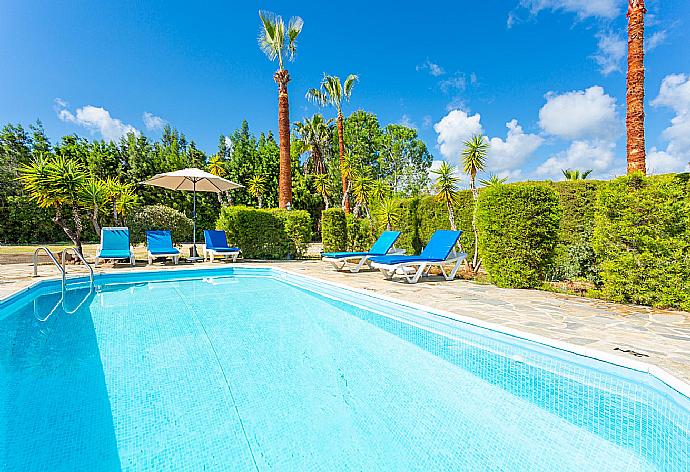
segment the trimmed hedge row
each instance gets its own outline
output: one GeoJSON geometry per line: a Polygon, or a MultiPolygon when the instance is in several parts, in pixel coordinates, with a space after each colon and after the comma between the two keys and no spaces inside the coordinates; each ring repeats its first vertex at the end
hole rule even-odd
{"type": "Polygon", "coordinates": [[[555,191],[543,184],[522,184],[520,185],[501,185],[485,189],[480,194],[477,213],[477,225],[479,236],[479,246],[485,266],[492,282],[501,287],[530,288],[541,286],[547,272],[550,268],[558,239],[559,227],[562,213],[558,197],[555,191]]]}
{"type": "Polygon", "coordinates": [[[690,310],[690,174],[664,175],[645,178],[635,174],[616,179],[601,189],[597,203],[593,245],[600,263],[601,285],[597,292],[598,296],[618,302],[628,302],[663,307],[673,307],[690,310]]]}
{"type": "Polygon", "coordinates": [[[282,259],[301,256],[305,252],[307,245],[311,239],[311,219],[308,212],[303,210],[261,209],[243,206],[222,207],[216,228],[226,231],[229,243],[241,247],[244,258],[269,259],[282,259]]]}
{"type": "Polygon", "coordinates": [[[321,228],[323,248],[323,252],[341,252],[347,250],[348,237],[347,236],[347,223],[345,211],[337,207],[322,211],[321,222],[321,228]]]}

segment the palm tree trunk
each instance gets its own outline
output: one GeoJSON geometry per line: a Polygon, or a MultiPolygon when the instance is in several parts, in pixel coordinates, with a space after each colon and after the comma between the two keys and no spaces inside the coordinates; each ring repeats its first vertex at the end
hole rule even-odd
{"type": "Polygon", "coordinates": [[[630,173],[639,171],[646,174],[645,156],[644,105],[644,82],[645,78],[644,61],[644,15],[646,11],[643,0],[629,0],[628,19],[628,64],[626,90],[627,111],[626,118],[627,140],[626,144],[627,154],[627,172],[630,173]]]}
{"type": "Polygon", "coordinates": [[[261,209],[262,207],[262,198],[259,194],[259,196],[257,196],[258,202],[258,208],[261,209]]]}
{"type": "Polygon", "coordinates": [[[341,111],[339,109],[337,119],[337,123],[339,147],[339,159],[341,167],[341,174],[343,198],[343,207],[346,213],[350,213],[350,203],[348,193],[348,180],[342,171],[342,167],[344,166],[344,119],[341,111]]]}
{"type": "Polygon", "coordinates": [[[325,210],[328,210],[329,208],[329,201],[326,195],[322,195],[322,197],[324,201],[325,206],[325,210]]]}
{"type": "Polygon", "coordinates": [[[291,158],[290,153],[290,130],[289,107],[287,85],[290,79],[289,74],[287,70],[281,69],[275,73],[274,79],[278,85],[279,91],[279,114],[278,118],[279,126],[279,143],[280,149],[279,172],[279,208],[285,208],[292,200],[291,158]]]}

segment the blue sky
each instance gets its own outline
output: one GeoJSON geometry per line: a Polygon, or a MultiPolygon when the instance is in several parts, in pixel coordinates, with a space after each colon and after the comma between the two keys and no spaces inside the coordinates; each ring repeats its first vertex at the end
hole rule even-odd
{"type": "MultiPolygon", "coordinates": [[[[271,76],[277,65],[268,61],[257,46],[258,9],[268,9],[287,17],[300,14],[305,22],[295,62],[290,64],[291,120],[297,120],[318,110],[304,99],[306,88],[317,86],[324,72],[343,76],[355,72],[361,79],[345,112],[361,108],[376,113],[382,123],[405,123],[416,127],[437,160],[446,159],[457,165],[460,143],[472,133],[483,132],[492,143],[489,171],[512,179],[558,177],[561,168],[594,168],[597,177],[606,178],[624,171],[624,137],[626,0],[525,0],[429,2],[426,7],[402,5],[398,2],[199,2],[80,1],[50,2],[5,0],[0,13],[0,122],[29,123],[41,118],[52,139],[71,132],[95,138],[113,137],[132,129],[156,138],[164,121],[178,128],[207,152],[215,152],[219,134],[231,133],[245,117],[254,131],[277,129],[277,91],[271,76]]],[[[690,160],[690,32],[690,2],[679,0],[648,0],[647,123],[649,166],[654,173],[686,169],[690,160]]]]}

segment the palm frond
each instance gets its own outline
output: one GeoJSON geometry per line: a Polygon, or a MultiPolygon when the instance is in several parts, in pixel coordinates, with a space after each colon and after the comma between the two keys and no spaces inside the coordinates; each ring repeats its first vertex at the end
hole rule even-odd
{"type": "Polygon", "coordinates": [[[343,94],[345,99],[349,101],[351,96],[352,90],[355,84],[359,79],[357,75],[351,73],[345,80],[343,86],[343,94]]]}
{"type": "Polygon", "coordinates": [[[290,19],[288,25],[287,33],[288,41],[288,45],[289,57],[292,62],[296,53],[296,47],[297,45],[296,40],[302,29],[304,23],[301,17],[295,16],[290,19]]]}
{"type": "Polygon", "coordinates": [[[328,104],[328,97],[324,92],[320,90],[315,88],[310,88],[307,92],[305,96],[308,100],[320,106],[324,106],[328,104]]]}

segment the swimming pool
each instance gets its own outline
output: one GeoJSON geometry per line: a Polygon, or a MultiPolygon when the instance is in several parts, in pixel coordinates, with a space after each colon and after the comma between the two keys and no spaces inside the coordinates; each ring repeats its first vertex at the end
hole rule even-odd
{"type": "Polygon", "coordinates": [[[0,304],[0,469],[9,471],[136,470],[426,470],[688,470],[690,453],[690,400],[647,373],[588,358],[314,280],[272,269],[226,268],[103,275],[96,278],[96,291],[73,282],[62,305],[59,282],[43,282],[0,304]]]}

